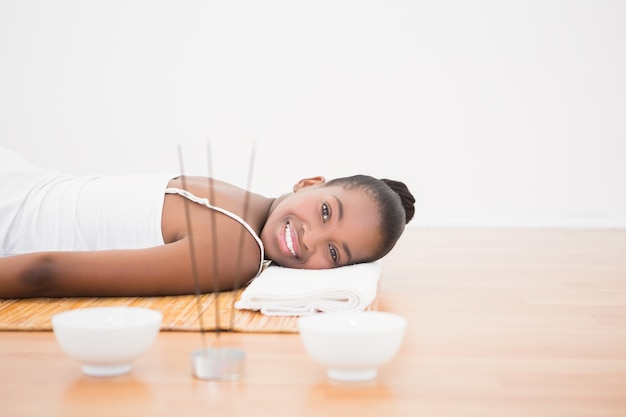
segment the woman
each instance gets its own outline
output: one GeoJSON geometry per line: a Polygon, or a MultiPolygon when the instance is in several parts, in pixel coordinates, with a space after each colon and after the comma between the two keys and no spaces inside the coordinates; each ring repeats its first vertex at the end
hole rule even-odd
{"type": "Polygon", "coordinates": [[[76,177],[34,167],[15,152],[0,148],[0,298],[87,296],[135,296],[188,294],[194,292],[196,281],[201,292],[229,290],[243,285],[260,273],[267,259],[284,267],[317,269],[330,268],[379,259],[391,250],[414,213],[414,198],[403,183],[360,175],[327,181],[322,177],[306,178],[295,183],[292,194],[271,198],[253,193],[224,182],[198,177],[170,177],[155,175],[108,177],[76,177]]]}

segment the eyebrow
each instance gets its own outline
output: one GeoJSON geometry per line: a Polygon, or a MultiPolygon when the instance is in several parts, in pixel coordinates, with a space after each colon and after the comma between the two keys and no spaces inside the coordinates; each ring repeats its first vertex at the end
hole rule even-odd
{"type": "Polygon", "coordinates": [[[347,260],[346,264],[351,264],[352,262],[352,256],[350,251],[348,247],[345,243],[342,243],[342,246],[344,251],[347,255],[347,260]]]}
{"type": "MultiPolygon", "coordinates": [[[[337,216],[339,221],[341,221],[343,217],[343,204],[339,198],[337,196],[333,195],[333,196],[336,201],[337,206],[338,208],[337,212],[338,210],[337,216]]],[[[342,242],[342,247],[347,256],[347,264],[353,263],[352,262],[352,256],[350,251],[348,247],[345,243],[346,242],[342,242]]]]}
{"type": "Polygon", "coordinates": [[[333,196],[336,201],[338,208],[338,220],[342,220],[343,216],[343,204],[339,198],[337,196],[333,195],[333,196]]]}

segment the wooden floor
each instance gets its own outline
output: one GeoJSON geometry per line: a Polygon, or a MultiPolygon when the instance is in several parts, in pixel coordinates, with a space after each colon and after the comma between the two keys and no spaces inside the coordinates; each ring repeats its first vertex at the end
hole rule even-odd
{"type": "Polygon", "coordinates": [[[161,332],[154,347],[137,361],[131,374],[117,378],[99,379],[83,376],[77,364],[62,354],[51,333],[0,332],[0,415],[9,417],[28,416],[273,416],[369,416],[384,417],[407,416],[495,416],[499,417],[626,416],[626,231],[561,230],[447,230],[409,229],[395,250],[384,261],[377,309],[399,313],[410,320],[406,338],[398,357],[382,368],[376,381],[358,384],[328,382],[322,369],[306,355],[296,334],[221,334],[220,343],[243,349],[247,352],[247,374],[239,382],[212,382],[195,380],[191,375],[190,351],[201,346],[200,334],[161,332]]]}

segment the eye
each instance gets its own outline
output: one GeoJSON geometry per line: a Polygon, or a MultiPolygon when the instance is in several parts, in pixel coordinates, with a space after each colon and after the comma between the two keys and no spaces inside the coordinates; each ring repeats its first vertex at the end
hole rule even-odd
{"type": "Polygon", "coordinates": [[[329,244],[329,248],[330,254],[334,262],[337,263],[338,259],[338,254],[337,250],[333,246],[329,244]]]}
{"type": "Polygon", "coordinates": [[[324,223],[326,223],[330,217],[330,209],[327,203],[323,203],[321,209],[322,218],[324,223]]]}

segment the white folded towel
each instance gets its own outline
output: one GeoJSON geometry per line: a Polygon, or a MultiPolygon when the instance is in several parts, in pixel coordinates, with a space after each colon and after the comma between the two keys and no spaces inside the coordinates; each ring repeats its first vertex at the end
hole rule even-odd
{"type": "Polygon", "coordinates": [[[299,316],[308,315],[318,312],[345,312],[362,311],[372,303],[376,295],[378,283],[381,271],[381,260],[370,263],[363,263],[330,269],[314,270],[296,269],[273,266],[267,268],[245,288],[239,300],[235,304],[236,308],[260,311],[263,315],[274,316],[299,316]]]}

